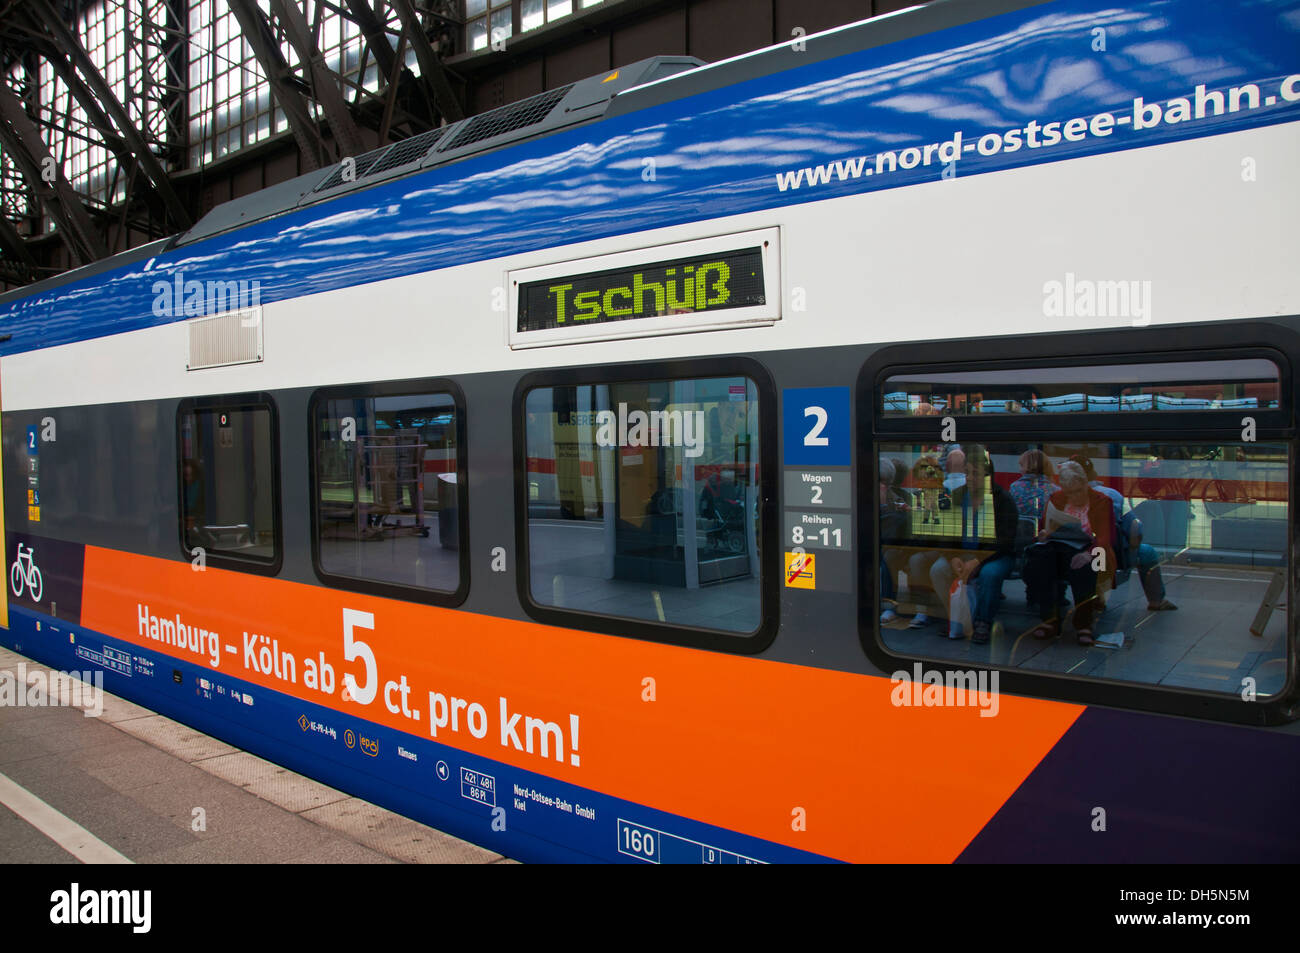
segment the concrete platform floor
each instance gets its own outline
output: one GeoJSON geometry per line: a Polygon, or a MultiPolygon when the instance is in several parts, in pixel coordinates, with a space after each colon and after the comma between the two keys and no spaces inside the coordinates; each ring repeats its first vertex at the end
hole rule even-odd
{"type": "MultiPolygon", "coordinates": [[[[508,862],[501,856],[306,778],[105,692],[102,717],[86,717],[81,709],[69,707],[0,707],[0,863],[74,864],[79,863],[455,863],[478,864],[508,862]],[[194,830],[194,808],[203,808],[205,830],[194,830]]],[[[17,675],[19,662],[31,673],[50,669],[0,647],[0,669],[17,675]]]]}

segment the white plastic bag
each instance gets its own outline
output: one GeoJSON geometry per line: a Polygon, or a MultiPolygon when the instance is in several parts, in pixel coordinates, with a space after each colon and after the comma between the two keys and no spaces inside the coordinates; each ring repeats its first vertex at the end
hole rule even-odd
{"type": "Polygon", "coordinates": [[[955,581],[950,591],[949,634],[949,639],[962,639],[973,630],[974,586],[964,581],[955,581]]]}

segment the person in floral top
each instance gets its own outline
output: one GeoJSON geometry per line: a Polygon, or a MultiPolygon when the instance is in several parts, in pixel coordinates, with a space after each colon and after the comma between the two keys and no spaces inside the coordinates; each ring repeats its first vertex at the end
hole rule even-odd
{"type": "Polygon", "coordinates": [[[1022,477],[1011,484],[1009,489],[1021,517],[1033,517],[1041,528],[1046,508],[1047,500],[1061,488],[1052,481],[1055,475],[1051,461],[1042,450],[1031,449],[1024,452],[1019,459],[1019,467],[1022,477]]]}

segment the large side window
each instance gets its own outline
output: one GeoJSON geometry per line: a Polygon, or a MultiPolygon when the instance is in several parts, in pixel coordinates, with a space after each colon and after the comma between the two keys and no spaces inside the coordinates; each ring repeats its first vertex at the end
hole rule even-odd
{"type": "Polygon", "coordinates": [[[455,604],[463,599],[467,581],[463,540],[466,517],[462,444],[464,415],[459,395],[448,382],[432,381],[361,385],[320,390],[312,398],[314,560],[322,580],[346,588],[441,604],[455,604]]]}
{"type": "Polygon", "coordinates": [[[1200,713],[1190,694],[1219,699],[1219,712],[1245,701],[1266,703],[1287,689],[1290,627],[1286,602],[1292,520],[1291,410],[1281,356],[1255,350],[1238,357],[1139,363],[1014,364],[888,368],[876,378],[871,489],[879,549],[868,586],[875,592],[876,645],[898,657],[995,666],[1009,672],[1062,677],[1099,686],[1090,694],[1049,689],[1049,693],[1200,713]]]}
{"type": "Polygon", "coordinates": [[[200,548],[209,563],[265,572],[277,572],[282,556],[279,491],[278,425],[275,407],[268,394],[183,400],[178,411],[179,468],[181,533],[186,553],[192,558],[200,548]]]}
{"type": "Polygon", "coordinates": [[[761,650],[774,631],[774,601],[764,567],[773,543],[771,521],[763,516],[764,481],[772,478],[764,427],[770,427],[771,405],[752,372],[638,380],[634,378],[574,381],[523,390],[522,452],[525,460],[526,605],[542,619],[582,625],[604,631],[744,652],[761,650]]]}

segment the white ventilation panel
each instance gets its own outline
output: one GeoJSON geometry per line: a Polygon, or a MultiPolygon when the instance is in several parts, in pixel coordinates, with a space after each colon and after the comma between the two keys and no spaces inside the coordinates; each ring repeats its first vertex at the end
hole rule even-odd
{"type": "Polygon", "coordinates": [[[218,315],[198,318],[188,322],[189,345],[187,369],[192,370],[257,362],[263,361],[263,332],[260,308],[251,308],[218,315]]]}

